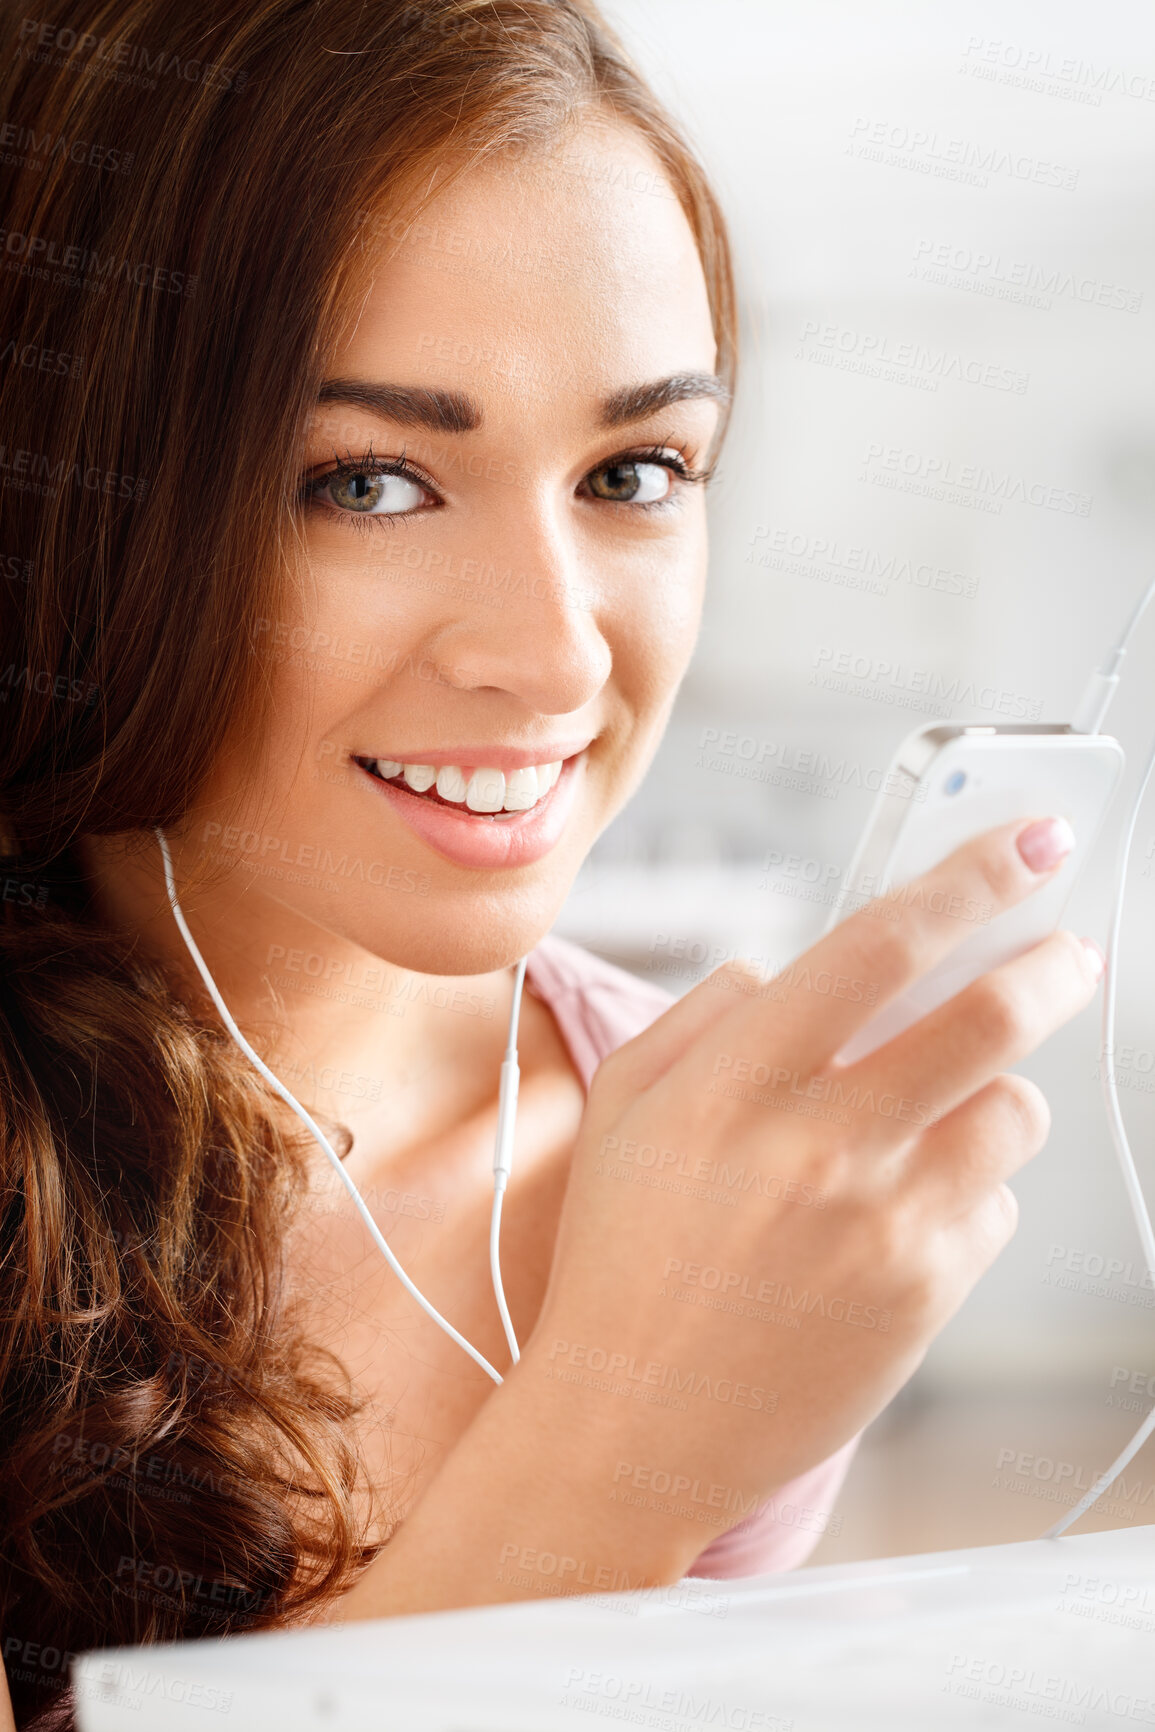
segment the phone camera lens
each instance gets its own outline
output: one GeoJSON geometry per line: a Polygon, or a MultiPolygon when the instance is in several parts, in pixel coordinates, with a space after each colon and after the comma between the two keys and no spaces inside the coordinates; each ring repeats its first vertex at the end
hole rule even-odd
{"type": "Polygon", "coordinates": [[[943,785],[943,792],[948,795],[954,795],[960,792],[967,780],[966,772],[959,770],[955,770],[949,774],[943,785]]]}

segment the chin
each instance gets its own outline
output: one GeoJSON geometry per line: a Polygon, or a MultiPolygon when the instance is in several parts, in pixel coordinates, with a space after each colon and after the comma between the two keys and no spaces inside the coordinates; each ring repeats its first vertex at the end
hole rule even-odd
{"type": "Polygon", "coordinates": [[[356,944],[381,961],[415,973],[436,976],[460,976],[490,974],[515,965],[549,931],[570,889],[568,879],[555,894],[501,899],[493,895],[438,896],[434,890],[425,896],[411,898],[417,906],[383,925],[379,922],[380,908],[366,907],[362,917],[346,906],[339,911],[300,907],[299,912],[325,926],[334,935],[356,944]]]}

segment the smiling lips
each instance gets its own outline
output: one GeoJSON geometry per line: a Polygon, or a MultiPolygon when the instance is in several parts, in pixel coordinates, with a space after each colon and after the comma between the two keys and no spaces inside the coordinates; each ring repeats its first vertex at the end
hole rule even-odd
{"type": "Polygon", "coordinates": [[[548,795],[561,775],[563,760],[503,770],[490,766],[475,767],[445,764],[440,767],[426,763],[403,763],[397,760],[358,758],[360,764],[380,780],[435,802],[455,806],[480,816],[505,818],[529,811],[548,795]]]}

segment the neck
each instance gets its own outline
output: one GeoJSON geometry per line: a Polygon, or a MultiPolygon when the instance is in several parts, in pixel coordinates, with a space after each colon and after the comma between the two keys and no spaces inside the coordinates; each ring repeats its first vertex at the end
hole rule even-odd
{"type": "MultiPolygon", "coordinates": [[[[513,968],[460,976],[421,973],[385,960],[277,899],[261,881],[226,879],[201,888],[182,873],[180,846],[167,834],[178,898],[191,934],[233,1019],[256,1052],[301,1103],[371,1135],[391,1126],[401,1141],[435,1134],[496,1096],[512,998],[513,968]]],[[[149,837],[87,837],[79,847],[91,888],[93,913],[102,924],[137,936],[145,952],[163,966],[177,993],[213,1022],[221,1022],[169,906],[159,841],[149,837]]]]}

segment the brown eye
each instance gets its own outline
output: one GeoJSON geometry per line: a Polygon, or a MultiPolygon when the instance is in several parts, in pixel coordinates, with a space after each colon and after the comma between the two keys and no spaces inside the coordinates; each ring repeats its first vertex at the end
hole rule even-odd
{"type": "Polygon", "coordinates": [[[670,468],[660,463],[631,460],[623,460],[605,466],[592,472],[589,478],[590,491],[597,497],[610,502],[638,504],[650,504],[665,499],[672,489],[672,473],[670,468]]]}
{"type": "Polygon", "coordinates": [[[362,515],[400,515],[414,509],[423,502],[424,489],[406,476],[388,473],[356,473],[336,474],[325,479],[324,488],[334,505],[362,515]]]}

